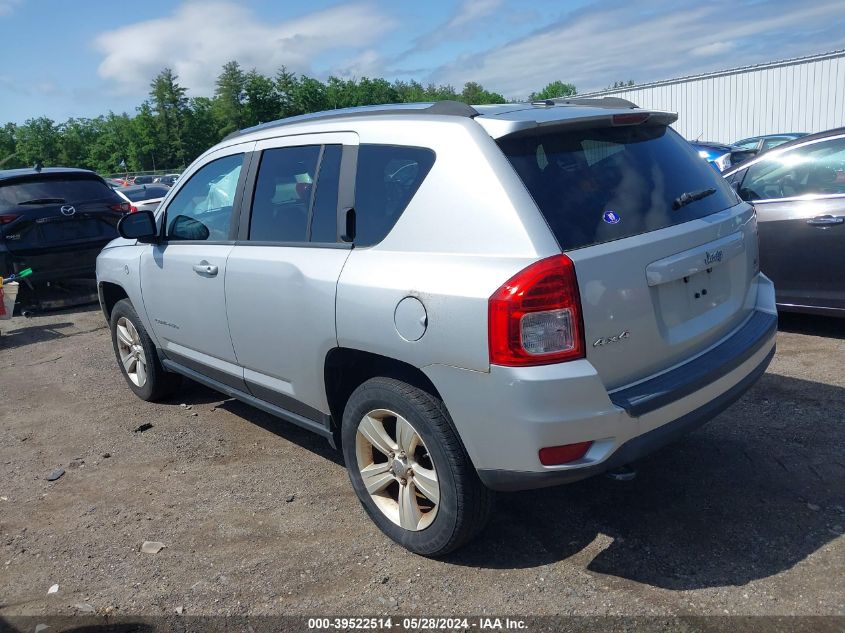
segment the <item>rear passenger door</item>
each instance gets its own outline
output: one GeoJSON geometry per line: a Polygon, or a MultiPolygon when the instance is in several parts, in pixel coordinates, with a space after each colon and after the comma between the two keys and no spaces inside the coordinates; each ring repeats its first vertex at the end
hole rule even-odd
{"type": "Polygon", "coordinates": [[[337,346],[335,323],[335,297],[338,278],[352,246],[339,240],[338,217],[353,203],[354,163],[358,140],[354,133],[333,133],[272,139],[258,143],[245,193],[238,239],[228,259],[226,274],[226,307],[233,346],[248,389],[253,395],[308,420],[328,424],[328,408],[324,387],[324,360],[329,350],[337,346]]]}

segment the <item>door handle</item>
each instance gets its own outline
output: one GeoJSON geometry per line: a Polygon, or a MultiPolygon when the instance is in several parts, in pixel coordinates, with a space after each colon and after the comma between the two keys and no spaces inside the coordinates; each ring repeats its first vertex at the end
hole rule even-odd
{"type": "Polygon", "coordinates": [[[845,223],[845,218],[840,216],[826,215],[822,215],[810,219],[806,221],[807,224],[813,226],[819,226],[824,227],[841,224],[845,223]]]}
{"type": "Polygon", "coordinates": [[[193,270],[197,273],[202,275],[215,276],[218,274],[218,265],[210,265],[208,262],[204,261],[193,266],[193,270]]]}

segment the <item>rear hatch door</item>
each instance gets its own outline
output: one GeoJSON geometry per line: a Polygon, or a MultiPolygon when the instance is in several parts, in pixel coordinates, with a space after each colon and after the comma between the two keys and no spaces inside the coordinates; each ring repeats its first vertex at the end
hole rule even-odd
{"type": "Polygon", "coordinates": [[[609,391],[635,382],[685,361],[707,349],[747,318],[752,308],[751,286],[757,267],[756,219],[752,207],[740,202],[731,188],[680,136],[660,121],[649,121],[649,116],[618,119],[593,116],[588,125],[565,122],[524,130],[498,139],[499,145],[529,190],[561,247],[575,264],[581,298],[587,355],[609,391]]]}
{"type": "Polygon", "coordinates": [[[48,252],[71,251],[81,248],[103,245],[117,236],[116,226],[118,221],[129,209],[129,205],[115,193],[96,175],[70,173],[29,175],[24,178],[0,183],[0,215],[5,219],[0,226],[0,235],[12,255],[34,255],[48,252]]]}

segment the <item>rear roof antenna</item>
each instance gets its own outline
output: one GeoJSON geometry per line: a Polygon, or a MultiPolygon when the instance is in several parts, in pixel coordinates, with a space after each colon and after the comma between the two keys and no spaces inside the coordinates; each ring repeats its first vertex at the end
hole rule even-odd
{"type": "Polygon", "coordinates": [[[33,167],[33,168],[36,172],[40,172],[42,170],[43,166],[42,162],[41,161],[37,161],[33,167]]]}

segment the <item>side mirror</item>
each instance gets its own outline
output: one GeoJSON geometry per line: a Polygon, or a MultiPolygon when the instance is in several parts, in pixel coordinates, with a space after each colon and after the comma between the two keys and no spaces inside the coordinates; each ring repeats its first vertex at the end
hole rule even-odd
{"type": "Polygon", "coordinates": [[[143,243],[152,243],[156,241],[158,237],[158,231],[153,213],[150,211],[139,211],[122,216],[117,225],[117,229],[120,236],[126,239],[132,239],[137,240],[143,243]]]}

